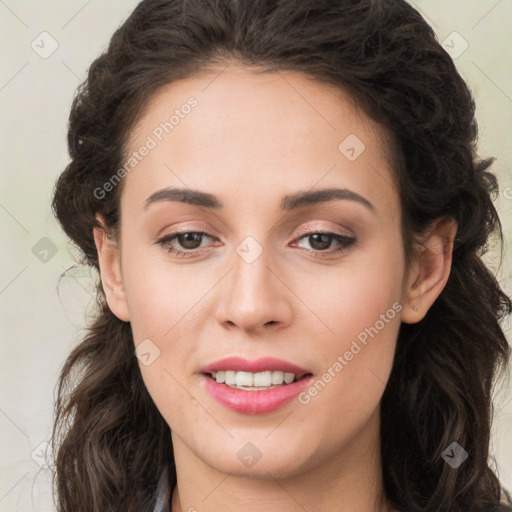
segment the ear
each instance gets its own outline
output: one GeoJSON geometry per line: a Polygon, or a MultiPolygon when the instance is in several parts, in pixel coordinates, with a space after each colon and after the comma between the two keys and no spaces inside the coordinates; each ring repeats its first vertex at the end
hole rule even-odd
{"type": "Polygon", "coordinates": [[[102,227],[94,227],[93,232],[95,244],[97,249],[101,280],[104,292],[109,306],[114,315],[125,322],[129,322],[129,317],[125,293],[123,285],[121,268],[120,253],[115,241],[109,238],[103,217],[98,214],[96,218],[102,227]]]}
{"type": "Polygon", "coordinates": [[[451,268],[453,244],[457,229],[457,225],[454,219],[441,218],[432,223],[421,241],[415,242],[418,246],[417,255],[410,268],[403,296],[403,306],[401,320],[405,323],[416,323],[423,319],[429,309],[440,294],[447,283],[451,268]]]}

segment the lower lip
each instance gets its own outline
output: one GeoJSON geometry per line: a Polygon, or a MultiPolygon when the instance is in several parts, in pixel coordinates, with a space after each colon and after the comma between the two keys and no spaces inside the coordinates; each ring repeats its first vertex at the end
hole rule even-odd
{"type": "Polygon", "coordinates": [[[208,376],[204,375],[206,389],[215,400],[229,409],[242,413],[251,414],[260,414],[274,411],[282,407],[293,399],[308,387],[309,383],[312,378],[312,374],[304,377],[298,381],[271,389],[263,390],[250,391],[232,388],[224,384],[220,384],[208,376]]]}

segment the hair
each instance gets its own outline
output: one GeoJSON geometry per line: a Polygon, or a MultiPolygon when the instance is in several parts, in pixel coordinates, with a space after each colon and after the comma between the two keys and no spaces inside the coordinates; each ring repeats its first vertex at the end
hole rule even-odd
{"type": "MultiPolygon", "coordinates": [[[[291,71],[349,92],[366,113],[391,135],[395,176],[401,203],[404,246],[408,263],[414,255],[414,243],[435,219],[452,218],[458,223],[448,283],[421,322],[400,325],[394,364],[381,404],[381,452],[385,494],[399,509],[414,512],[512,510],[508,505],[499,505],[502,487],[490,464],[489,448],[494,383],[509,361],[511,351],[499,322],[512,311],[512,302],[482,259],[492,239],[503,242],[500,221],[493,202],[498,191],[497,179],[489,169],[493,160],[476,157],[477,126],[473,96],[431,28],[414,8],[402,0],[143,0],[115,33],[105,51],[93,62],[74,99],[69,119],[68,142],[70,162],[55,184],[52,208],[63,229],[81,251],[82,263],[99,270],[93,232],[98,212],[104,217],[108,231],[118,236],[121,184],[103,198],[96,193],[123,164],[130,134],[151,98],[165,85],[233,62],[265,72],[291,71]],[[469,453],[467,460],[455,471],[440,456],[454,440],[469,453]]],[[[170,430],[145,388],[136,357],[130,324],[117,318],[108,308],[99,278],[97,284],[98,316],[64,363],[56,392],[56,410],[52,436],[55,454],[54,486],[60,512],[152,511],[158,479],[167,466],[171,485],[177,483],[170,430]]]]}

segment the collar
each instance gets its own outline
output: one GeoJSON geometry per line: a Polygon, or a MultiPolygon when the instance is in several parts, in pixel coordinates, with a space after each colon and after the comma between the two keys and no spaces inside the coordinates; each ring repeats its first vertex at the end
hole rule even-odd
{"type": "Polygon", "coordinates": [[[166,465],[159,478],[156,491],[156,502],[154,507],[153,512],[171,512],[171,491],[169,483],[168,472],[168,468],[166,465]]]}

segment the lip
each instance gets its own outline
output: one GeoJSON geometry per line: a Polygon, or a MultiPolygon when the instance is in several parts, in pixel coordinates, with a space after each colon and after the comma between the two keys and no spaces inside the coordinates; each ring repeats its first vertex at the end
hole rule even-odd
{"type": "Polygon", "coordinates": [[[238,357],[230,357],[216,361],[207,365],[200,370],[201,373],[212,373],[218,371],[224,371],[228,370],[249,372],[254,373],[266,371],[281,371],[291,373],[293,373],[298,376],[301,376],[311,372],[287,361],[271,357],[261,358],[255,361],[251,361],[238,357]]]}
{"type": "Polygon", "coordinates": [[[207,391],[217,402],[229,409],[240,413],[251,414],[262,414],[272,412],[286,405],[302,392],[308,387],[313,377],[310,373],[299,380],[290,384],[283,385],[272,389],[251,391],[232,388],[224,384],[219,384],[207,375],[202,375],[203,383],[207,391]]]}
{"type": "Polygon", "coordinates": [[[272,412],[287,404],[308,387],[313,376],[311,371],[284,360],[270,357],[263,358],[253,361],[238,357],[229,357],[206,365],[200,370],[206,391],[219,403],[229,409],[240,413],[251,414],[260,414],[272,412]],[[281,371],[295,374],[300,379],[295,382],[266,390],[249,390],[235,389],[223,384],[219,384],[208,375],[214,372],[229,370],[256,373],[266,371],[281,371]]]}

